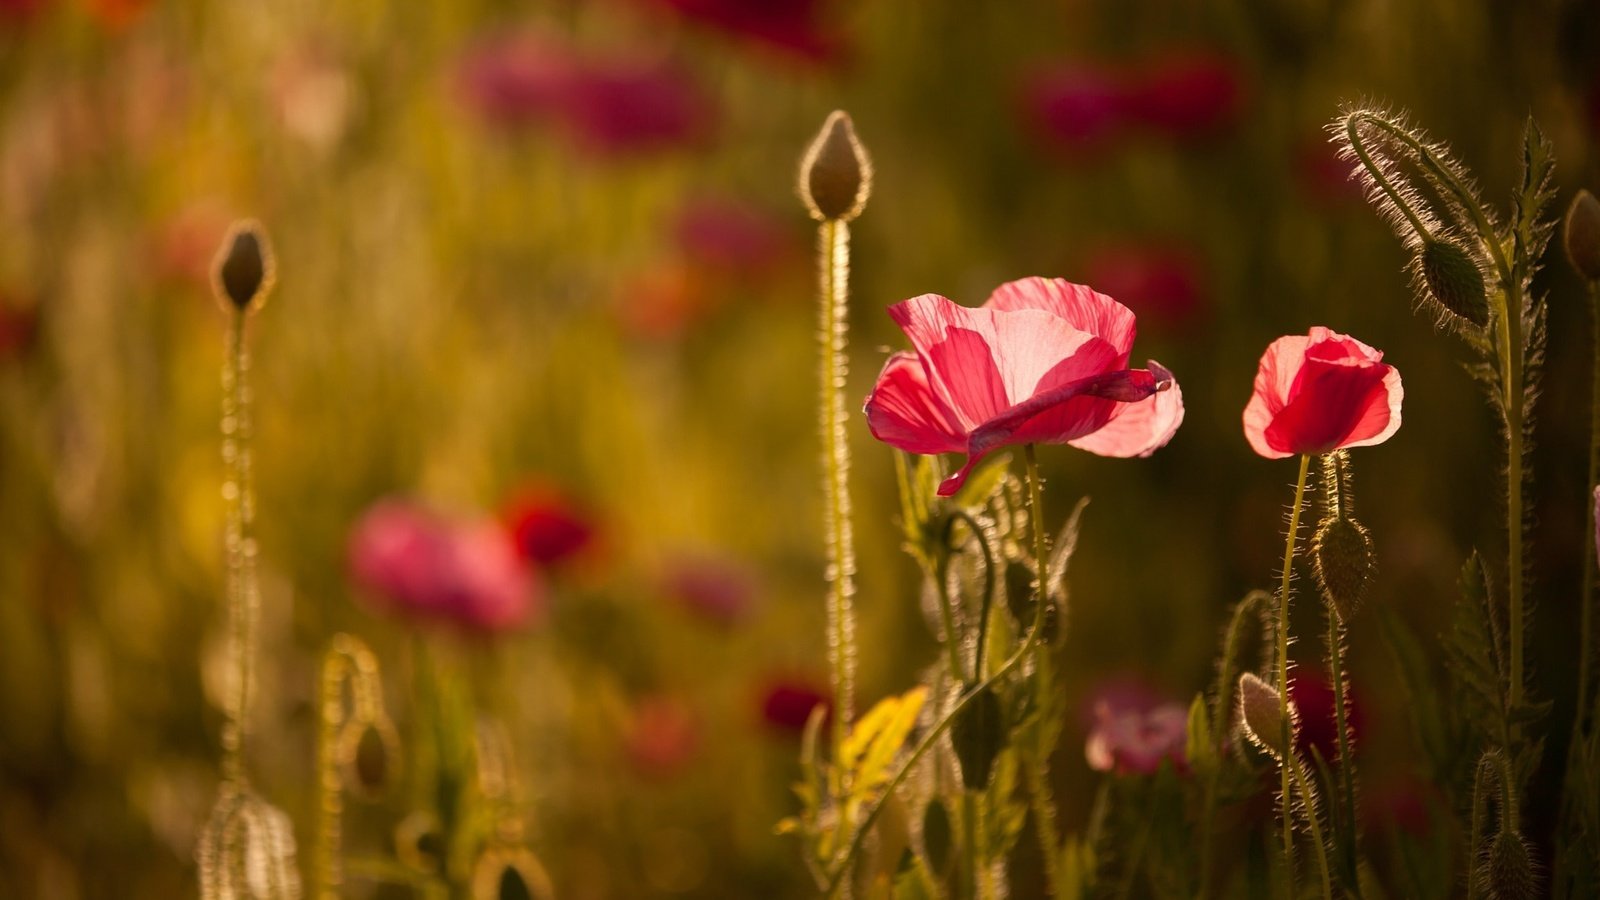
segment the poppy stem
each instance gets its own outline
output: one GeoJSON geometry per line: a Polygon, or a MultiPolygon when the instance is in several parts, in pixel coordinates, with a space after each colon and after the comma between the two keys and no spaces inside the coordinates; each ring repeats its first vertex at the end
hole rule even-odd
{"type": "Polygon", "coordinates": [[[849,266],[849,224],[839,219],[826,219],[819,226],[821,378],[821,428],[824,451],[824,478],[828,597],[827,614],[828,648],[834,707],[832,718],[833,743],[836,759],[853,717],[853,700],[856,659],[853,610],[855,562],[848,487],[849,457],[843,390],[848,370],[846,352],[848,330],[847,309],[849,266]]]}
{"type": "Polygon", "coordinates": [[[1596,525],[1593,493],[1600,480],[1600,281],[1588,280],[1587,287],[1592,333],[1591,427],[1587,492],[1585,498],[1584,560],[1580,612],[1580,648],[1576,716],[1573,732],[1575,738],[1585,733],[1591,713],[1588,700],[1591,688],[1594,633],[1594,585],[1596,574],[1596,525]]]}
{"type": "Polygon", "coordinates": [[[1292,769],[1296,783],[1301,793],[1303,808],[1308,824],[1319,868],[1323,897],[1327,900],[1333,900],[1332,881],[1326,846],[1318,816],[1316,800],[1302,766],[1292,747],[1286,747],[1286,760],[1282,763],[1286,770],[1292,769]]]}
{"type": "Polygon", "coordinates": [[[1302,454],[1300,458],[1295,495],[1288,526],[1277,608],[1276,674],[1282,728],[1280,757],[1282,833],[1284,863],[1290,882],[1294,881],[1294,836],[1291,777],[1293,737],[1293,724],[1290,712],[1288,675],[1289,621],[1289,604],[1294,555],[1310,460],[1310,454],[1302,454]]]}
{"type": "Polygon", "coordinates": [[[222,455],[226,474],[223,491],[226,508],[225,541],[226,578],[224,587],[228,612],[229,658],[235,669],[222,735],[224,780],[242,786],[246,780],[243,763],[249,706],[254,692],[256,627],[259,616],[259,589],[256,577],[256,547],[254,535],[254,499],[252,476],[250,408],[251,394],[248,382],[249,356],[245,344],[245,310],[230,309],[222,381],[223,400],[220,427],[222,435],[222,455]]]}
{"type": "MultiPolygon", "coordinates": [[[[1036,828],[1043,846],[1045,868],[1052,897],[1066,897],[1059,864],[1061,845],[1056,829],[1044,758],[1037,758],[1029,768],[1030,792],[1034,796],[1036,828]]],[[[1024,444],[1024,456],[1029,494],[1030,528],[1032,532],[1037,573],[1033,633],[1037,634],[1042,626],[1048,583],[1048,552],[1043,521],[1042,498],[1042,480],[1039,475],[1034,444],[1024,444]]],[[[1035,688],[1042,693],[1048,687],[1041,682],[1035,688]]],[[[1065,610],[1059,610],[1058,621],[1065,621],[1065,610]]],[[[1045,644],[1040,642],[1036,653],[1044,653],[1045,644]]],[[[1044,668],[1035,666],[1035,679],[1044,668]]]]}
{"type": "Polygon", "coordinates": [[[1335,709],[1339,772],[1338,777],[1343,806],[1333,829],[1343,843],[1343,864],[1353,887],[1352,893],[1359,897],[1359,849],[1355,791],[1354,760],[1352,756],[1348,718],[1348,690],[1343,665],[1344,624],[1336,607],[1330,603],[1327,607],[1328,623],[1329,669],[1335,709]]]}

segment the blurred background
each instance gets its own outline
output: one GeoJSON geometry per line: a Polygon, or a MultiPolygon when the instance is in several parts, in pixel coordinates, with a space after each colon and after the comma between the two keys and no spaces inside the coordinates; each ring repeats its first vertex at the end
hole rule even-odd
{"type": "MultiPolygon", "coordinates": [[[[1600,7],[1586,0],[1501,3],[1261,0],[1147,3],[1077,0],[998,5],[918,0],[595,0],[437,3],[0,0],[0,856],[0,896],[56,898],[192,896],[196,837],[214,798],[225,673],[219,375],[226,319],[208,288],[209,261],[233,218],[258,217],[276,245],[278,287],[249,327],[256,405],[263,660],[250,765],[258,791],[293,817],[305,872],[312,848],[319,657],[335,632],[357,633],[378,652],[392,714],[408,740],[429,658],[508,736],[530,840],[563,898],[804,896],[813,891],[793,840],[772,834],[792,803],[799,727],[825,685],[812,227],[793,193],[797,158],[829,110],[847,108],[877,165],[876,191],[855,228],[851,408],[900,338],[882,308],[925,291],[977,305],[999,282],[1037,273],[1093,284],[1139,314],[1135,359],[1156,358],[1177,373],[1189,413],[1173,443],[1146,461],[1103,459],[1062,447],[1042,453],[1053,520],[1091,494],[1070,578],[1074,605],[1062,663],[1073,710],[1055,767],[1066,828],[1082,826],[1098,778],[1081,755],[1093,697],[1115,688],[1185,702],[1207,684],[1227,604],[1273,581],[1294,464],[1255,457],[1239,428],[1258,358],[1270,339],[1322,323],[1382,348],[1406,379],[1405,427],[1387,445],[1355,454],[1357,500],[1381,557],[1374,603],[1390,607],[1431,643],[1472,546],[1504,571],[1495,424],[1461,365],[1466,350],[1415,314],[1400,244],[1364,204],[1322,132],[1344,101],[1369,98],[1409,109],[1508,204],[1530,112],[1556,145],[1562,206],[1577,187],[1600,188],[1600,7]],[[466,586],[509,604],[507,615],[447,616],[398,602],[365,563],[395,531],[458,538],[466,586]]],[[[1557,704],[1534,817],[1548,817],[1572,704],[1588,420],[1589,320],[1579,284],[1553,249],[1536,284],[1550,293],[1551,337],[1536,449],[1537,689],[1557,704]]],[[[919,608],[916,565],[899,551],[892,455],[853,420],[864,702],[910,685],[936,650],[919,608]]],[[[1351,625],[1367,812],[1430,828],[1414,739],[1372,616],[1351,625]]],[[[350,807],[349,852],[389,854],[409,803],[403,791],[350,807]]],[[[1317,604],[1301,603],[1300,633],[1321,633],[1317,604]]],[[[1305,640],[1298,653],[1314,670],[1321,642],[1305,640]]]]}

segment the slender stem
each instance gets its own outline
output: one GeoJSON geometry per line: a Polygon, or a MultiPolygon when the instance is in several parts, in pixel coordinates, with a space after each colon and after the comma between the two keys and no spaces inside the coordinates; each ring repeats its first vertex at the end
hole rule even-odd
{"type": "MultiPolygon", "coordinates": [[[[1215,691],[1215,700],[1210,712],[1212,727],[1216,727],[1232,714],[1232,699],[1239,646],[1246,614],[1271,598],[1266,592],[1257,590],[1248,594],[1236,605],[1227,627],[1215,691]]],[[[1201,871],[1200,894],[1202,898],[1210,896],[1212,867],[1213,826],[1222,768],[1220,764],[1214,767],[1206,785],[1203,815],[1200,832],[1201,871]]]]}
{"type": "Polygon", "coordinates": [[[1327,900],[1333,900],[1332,880],[1326,850],[1326,846],[1316,808],[1315,800],[1306,777],[1303,767],[1290,748],[1284,767],[1293,771],[1295,781],[1301,793],[1305,814],[1310,830],[1321,879],[1323,897],[1327,900]]]}
{"type": "Polygon", "coordinates": [[[979,546],[984,562],[984,586],[979,618],[977,640],[974,657],[974,678],[982,678],[984,660],[996,580],[994,554],[983,526],[968,512],[959,508],[951,511],[952,521],[959,520],[968,526],[979,546]]]}
{"type": "Polygon", "coordinates": [[[1343,637],[1344,627],[1337,610],[1332,604],[1328,604],[1329,631],[1328,635],[1330,680],[1334,697],[1338,753],[1339,779],[1343,805],[1336,830],[1343,838],[1343,861],[1355,892],[1359,896],[1358,877],[1358,860],[1359,856],[1357,818],[1354,786],[1355,776],[1347,717],[1348,689],[1343,670],[1343,637]]]}
{"type": "Polygon", "coordinates": [[[243,754],[248,731],[248,712],[254,690],[255,670],[255,635],[259,609],[259,591],[255,576],[254,499],[252,481],[249,370],[249,357],[245,345],[245,312],[232,309],[226,344],[222,378],[223,396],[221,427],[223,440],[222,453],[226,476],[223,491],[226,508],[225,542],[227,611],[230,659],[235,667],[233,690],[228,702],[222,738],[224,778],[242,785],[245,781],[243,754]]]}
{"type": "Polygon", "coordinates": [[[1310,454],[1301,454],[1294,499],[1287,533],[1277,608],[1276,672],[1282,726],[1281,743],[1286,758],[1280,760],[1282,837],[1285,866],[1292,883],[1294,876],[1294,851],[1292,797],[1290,774],[1293,741],[1292,722],[1289,707],[1288,655],[1289,641],[1289,604],[1294,555],[1310,460],[1310,454]]]}
{"type": "Polygon", "coordinates": [[[1040,844],[1051,897],[1064,899],[1067,895],[1060,867],[1061,841],[1056,822],[1045,759],[1036,753],[1031,753],[1025,769],[1033,810],[1036,832],[1040,844]]]}
{"type": "Polygon", "coordinates": [[[1034,444],[1025,444],[1024,454],[1029,494],[1030,528],[1033,538],[1036,568],[1034,630],[1037,631],[1042,623],[1044,606],[1047,601],[1045,594],[1046,586],[1049,582],[1048,573],[1048,552],[1042,512],[1042,481],[1039,475],[1034,444]]]}
{"type": "Polygon", "coordinates": [[[1432,234],[1406,201],[1392,185],[1383,169],[1376,164],[1365,147],[1356,124],[1356,115],[1346,120],[1346,131],[1350,146],[1377,185],[1408,221],[1420,239],[1428,239],[1432,234]]]}
{"type": "Polygon", "coordinates": [[[340,862],[342,802],[342,783],[337,766],[336,747],[339,731],[345,720],[343,696],[344,683],[350,669],[350,657],[331,649],[325,657],[322,671],[318,743],[318,837],[316,874],[317,878],[316,893],[317,900],[336,900],[342,879],[340,862]]]}
{"type": "Polygon", "coordinates": [[[828,608],[828,646],[834,708],[832,725],[835,754],[842,745],[852,719],[856,656],[852,605],[855,565],[848,484],[849,458],[843,391],[847,374],[846,344],[848,327],[847,312],[849,261],[849,228],[842,220],[825,220],[819,227],[819,266],[821,275],[820,334],[821,346],[821,426],[824,449],[824,486],[826,505],[828,608]]]}
{"type": "Polygon", "coordinates": [[[1600,481],[1600,281],[1590,279],[1587,283],[1592,332],[1591,431],[1589,452],[1588,489],[1584,499],[1585,514],[1583,578],[1581,588],[1580,623],[1580,649],[1576,717],[1573,731],[1575,748],[1578,736],[1585,733],[1589,714],[1588,698],[1591,687],[1594,634],[1594,585],[1596,573],[1596,525],[1592,492],[1600,481]]]}
{"type": "MultiPolygon", "coordinates": [[[[1521,328],[1521,287],[1508,279],[1497,294],[1500,302],[1497,331],[1508,444],[1507,453],[1507,502],[1510,674],[1510,683],[1507,700],[1510,709],[1520,708],[1524,689],[1524,609],[1523,530],[1524,520],[1523,497],[1523,363],[1521,328]]],[[[1513,723],[1511,738],[1515,742],[1521,726],[1513,723]]]]}
{"type": "Polygon", "coordinates": [[[932,574],[938,599],[944,640],[943,641],[947,656],[946,662],[951,676],[961,683],[967,682],[962,659],[959,638],[953,612],[953,602],[950,595],[948,571],[951,553],[948,547],[939,549],[939,557],[932,574]]]}

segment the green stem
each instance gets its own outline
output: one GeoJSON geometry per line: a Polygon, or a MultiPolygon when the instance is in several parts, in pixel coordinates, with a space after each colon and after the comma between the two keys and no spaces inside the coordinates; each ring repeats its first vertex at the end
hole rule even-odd
{"type": "Polygon", "coordinates": [[[1034,444],[1025,444],[1024,455],[1029,494],[1030,528],[1033,538],[1037,579],[1035,585],[1035,615],[1033,629],[1036,633],[1042,624],[1044,607],[1047,601],[1045,593],[1048,582],[1048,553],[1042,511],[1042,481],[1039,475],[1034,444]]]}
{"type": "Polygon", "coordinates": [[[1061,841],[1057,827],[1045,760],[1036,754],[1031,754],[1025,769],[1029,784],[1037,835],[1040,843],[1051,897],[1064,899],[1067,895],[1060,867],[1061,841]]]}
{"type": "MultiPolygon", "coordinates": [[[[1271,598],[1266,592],[1257,590],[1248,594],[1235,607],[1227,628],[1215,691],[1215,702],[1209,714],[1213,729],[1225,721],[1231,721],[1233,705],[1232,700],[1239,647],[1246,615],[1271,598]]],[[[1212,872],[1212,842],[1217,799],[1220,788],[1222,766],[1217,764],[1206,783],[1203,817],[1201,821],[1201,867],[1200,894],[1202,898],[1210,896],[1212,872]]]]}
{"type": "Polygon", "coordinates": [[[978,542],[984,563],[984,586],[979,618],[977,641],[975,649],[974,678],[982,677],[984,660],[996,580],[994,557],[987,535],[981,524],[965,510],[957,509],[951,513],[952,521],[959,520],[965,523],[972,532],[974,539],[978,542]]]}
{"type": "Polygon", "coordinates": [[[849,226],[840,220],[826,220],[819,226],[819,266],[821,278],[820,330],[821,350],[821,426],[824,451],[826,508],[828,607],[828,647],[834,706],[832,725],[835,758],[846,737],[853,714],[855,663],[855,640],[852,608],[855,566],[848,485],[849,458],[843,390],[847,373],[846,343],[848,330],[847,313],[849,262],[849,226]]]}
{"type": "Polygon", "coordinates": [[[224,779],[243,786],[246,778],[243,762],[244,747],[248,732],[248,712],[254,690],[256,621],[259,613],[259,593],[255,578],[254,499],[252,483],[249,371],[249,357],[245,345],[245,312],[231,310],[223,373],[222,454],[227,475],[223,491],[227,510],[225,535],[226,591],[230,659],[235,668],[235,680],[222,735],[224,779]]]}
{"type": "Polygon", "coordinates": [[[960,649],[960,642],[956,627],[948,580],[948,569],[950,558],[950,551],[947,546],[939,549],[939,558],[933,573],[944,635],[944,643],[950,675],[963,685],[966,680],[960,649]]]}
{"type": "Polygon", "coordinates": [[[1316,808],[1316,804],[1305,774],[1304,769],[1291,749],[1283,768],[1292,769],[1297,786],[1301,793],[1305,814],[1309,826],[1316,859],[1318,863],[1324,900],[1333,900],[1332,878],[1326,851],[1326,846],[1316,808]]]}
{"type": "Polygon", "coordinates": [[[1586,733],[1589,713],[1588,698],[1591,687],[1594,634],[1594,616],[1593,611],[1596,556],[1593,492],[1600,479],[1600,281],[1591,280],[1586,283],[1592,329],[1591,426],[1587,491],[1584,500],[1585,514],[1583,579],[1581,584],[1580,627],[1580,651],[1576,715],[1573,746],[1577,747],[1577,737],[1586,733]]]}
{"type": "Polygon", "coordinates": [[[1365,147],[1356,124],[1356,115],[1346,120],[1346,131],[1349,144],[1376,184],[1408,221],[1420,239],[1426,239],[1432,236],[1430,231],[1393,186],[1382,168],[1377,165],[1365,147]]]}
{"type": "Polygon", "coordinates": [[[1294,877],[1294,852],[1292,794],[1290,779],[1293,740],[1292,723],[1289,707],[1288,656],[1289,638],[1289,604],[1294,555],[1310,460],[1310,454],[1302,454],[1300,458],[1295,495],[1288,528],[1277,607],[1276,674],[1282,723],[1281,744],[1287,756],[1280,761],[1281,791],[1282,838],[1285,867],[1292,884],[1294,877]]]}
{"type": "Polygon", "coordinates": [[[1328,604],[1329,632],[1328,636],[1330,680],[1334,698],[1338,753],[1339,779],[1343,805],[1335,831],[1342,837],[1342,857],[1353,893],[1359,897],[1358,833],[1354,781],[1354,761],[1351,750],[1347,717],[1347,688],[1343,671],[1343,624],[1335,607],[1328,604]]]}

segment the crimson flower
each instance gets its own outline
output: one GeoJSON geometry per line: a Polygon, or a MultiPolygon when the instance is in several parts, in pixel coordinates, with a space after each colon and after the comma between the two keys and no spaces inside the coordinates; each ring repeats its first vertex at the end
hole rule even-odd
{"type": "Polygon", "coordinates": [[[1198,50],[1171,51],[1150,62],[1138,78],[1131,92],[1130,108],[1133,117],[1150,127],[1177,138],[1199,138],[1214,134],[1236,120],[1241,109],[1244,90],[1238,67],[1230,58],[1214,51],[1198,50]]]}
{"type": "Polygon", "coordinates": [[[521,489],[507,506],[504,517],[517,550],[525,560],[545,566],[557,566],[574,560],[595,547],[597,539],[597,527],[590,516],[561,491],[548,485],[537,484],[521,489]]]}
{"type": "Polygon", "coordinates": [[[966,464],[938,488],[942,497],[956,493],[979,460],[1002,446],[1036,443],[1065,443],[1107,457],[1145,456],[1169,442],[1183,418],[1183,400],[1171,373],[1152,360],[1148,369],[1127,369],[1135,329],[1135,315],[1120,303],[1088,287],[1057,279],[1029,278],[1001,285],[981,308],[962,307],[939,295],[927,294],[890,306],[889,313],[913,344],[913,351],[891,355],[864,407],[875,438],[906,451],[920,454],[967,453],[966,464]]]}
{"type": "Polygon", "coordinates": [[[1320,326],[1312,328],[1307,336],[1284,336],[1271,343],[1260,361],[1253,394],[1244,411],[1243,424],[1246,437],[1254,451],[1266,458],[1283,458],[1300,454],[1319,454],[1342,448],[1379,445],[1400,428],[1403,391],[1400,376],[1396,368],[1381,361],[1383,353],[1353,338],[1320,326]]]}
{"type": "Polygon", "coordinates": [[[1199,261],[1190,249],[1180,244],[1155,241],[1131,241],[1100,246],[1087,261],[1084,270],[1090,281],[1156,321],[1157,326],[1179,327],[1191,324],[1200,316],[1207,304],[1206,291],[1199,261]]]}
{"type": "Polygon", "coordinates": [[[831,707],[830,695],[816,684],[802,680],[779,679],[769,684],[760,699],[761,717],[768,727],[777,732],[795,734],[803,731],[814,709],[818,706],[831,707]]]}
{"type": "Polygon", "coordinates": [[[1119,73],[1105,67],[1073,61],[1038,71],[1028,76],[1021,89],[1021,104],[1026,123],[1042,142],[1069,155],[1086,155],[1100,149],[1125,127],[1132,112],[1130,93],[1119,73]]]}
{"type": "Polygon", "coordinates": [[[682,16],[734,37],[813,63],[826,63],[837,59],[844,48],[839,36],[828,28],[822,19],[823,7],[821,0],[698,0],[643,0],[653,5],[670,9],[682,16]]]}
{"type": "MultiPolygon", "coordinates": [[[[1297,712],[1297,726],[1295,730],[1296,749],[1308,759],[1313,748],[1330,766],[1343,763],[1339,756],[1336,702],[1332,684],[1320,675],[1311,673],[1304,669],[1297,669],[1289,678],[1289,698],[1297,712]]],[[[1347,683],[1346,721],[1349,728],[1348,740],[1354,753],[1354,745],[1365,729],[1365,716],[1354,692],[1347,683]]]]}

